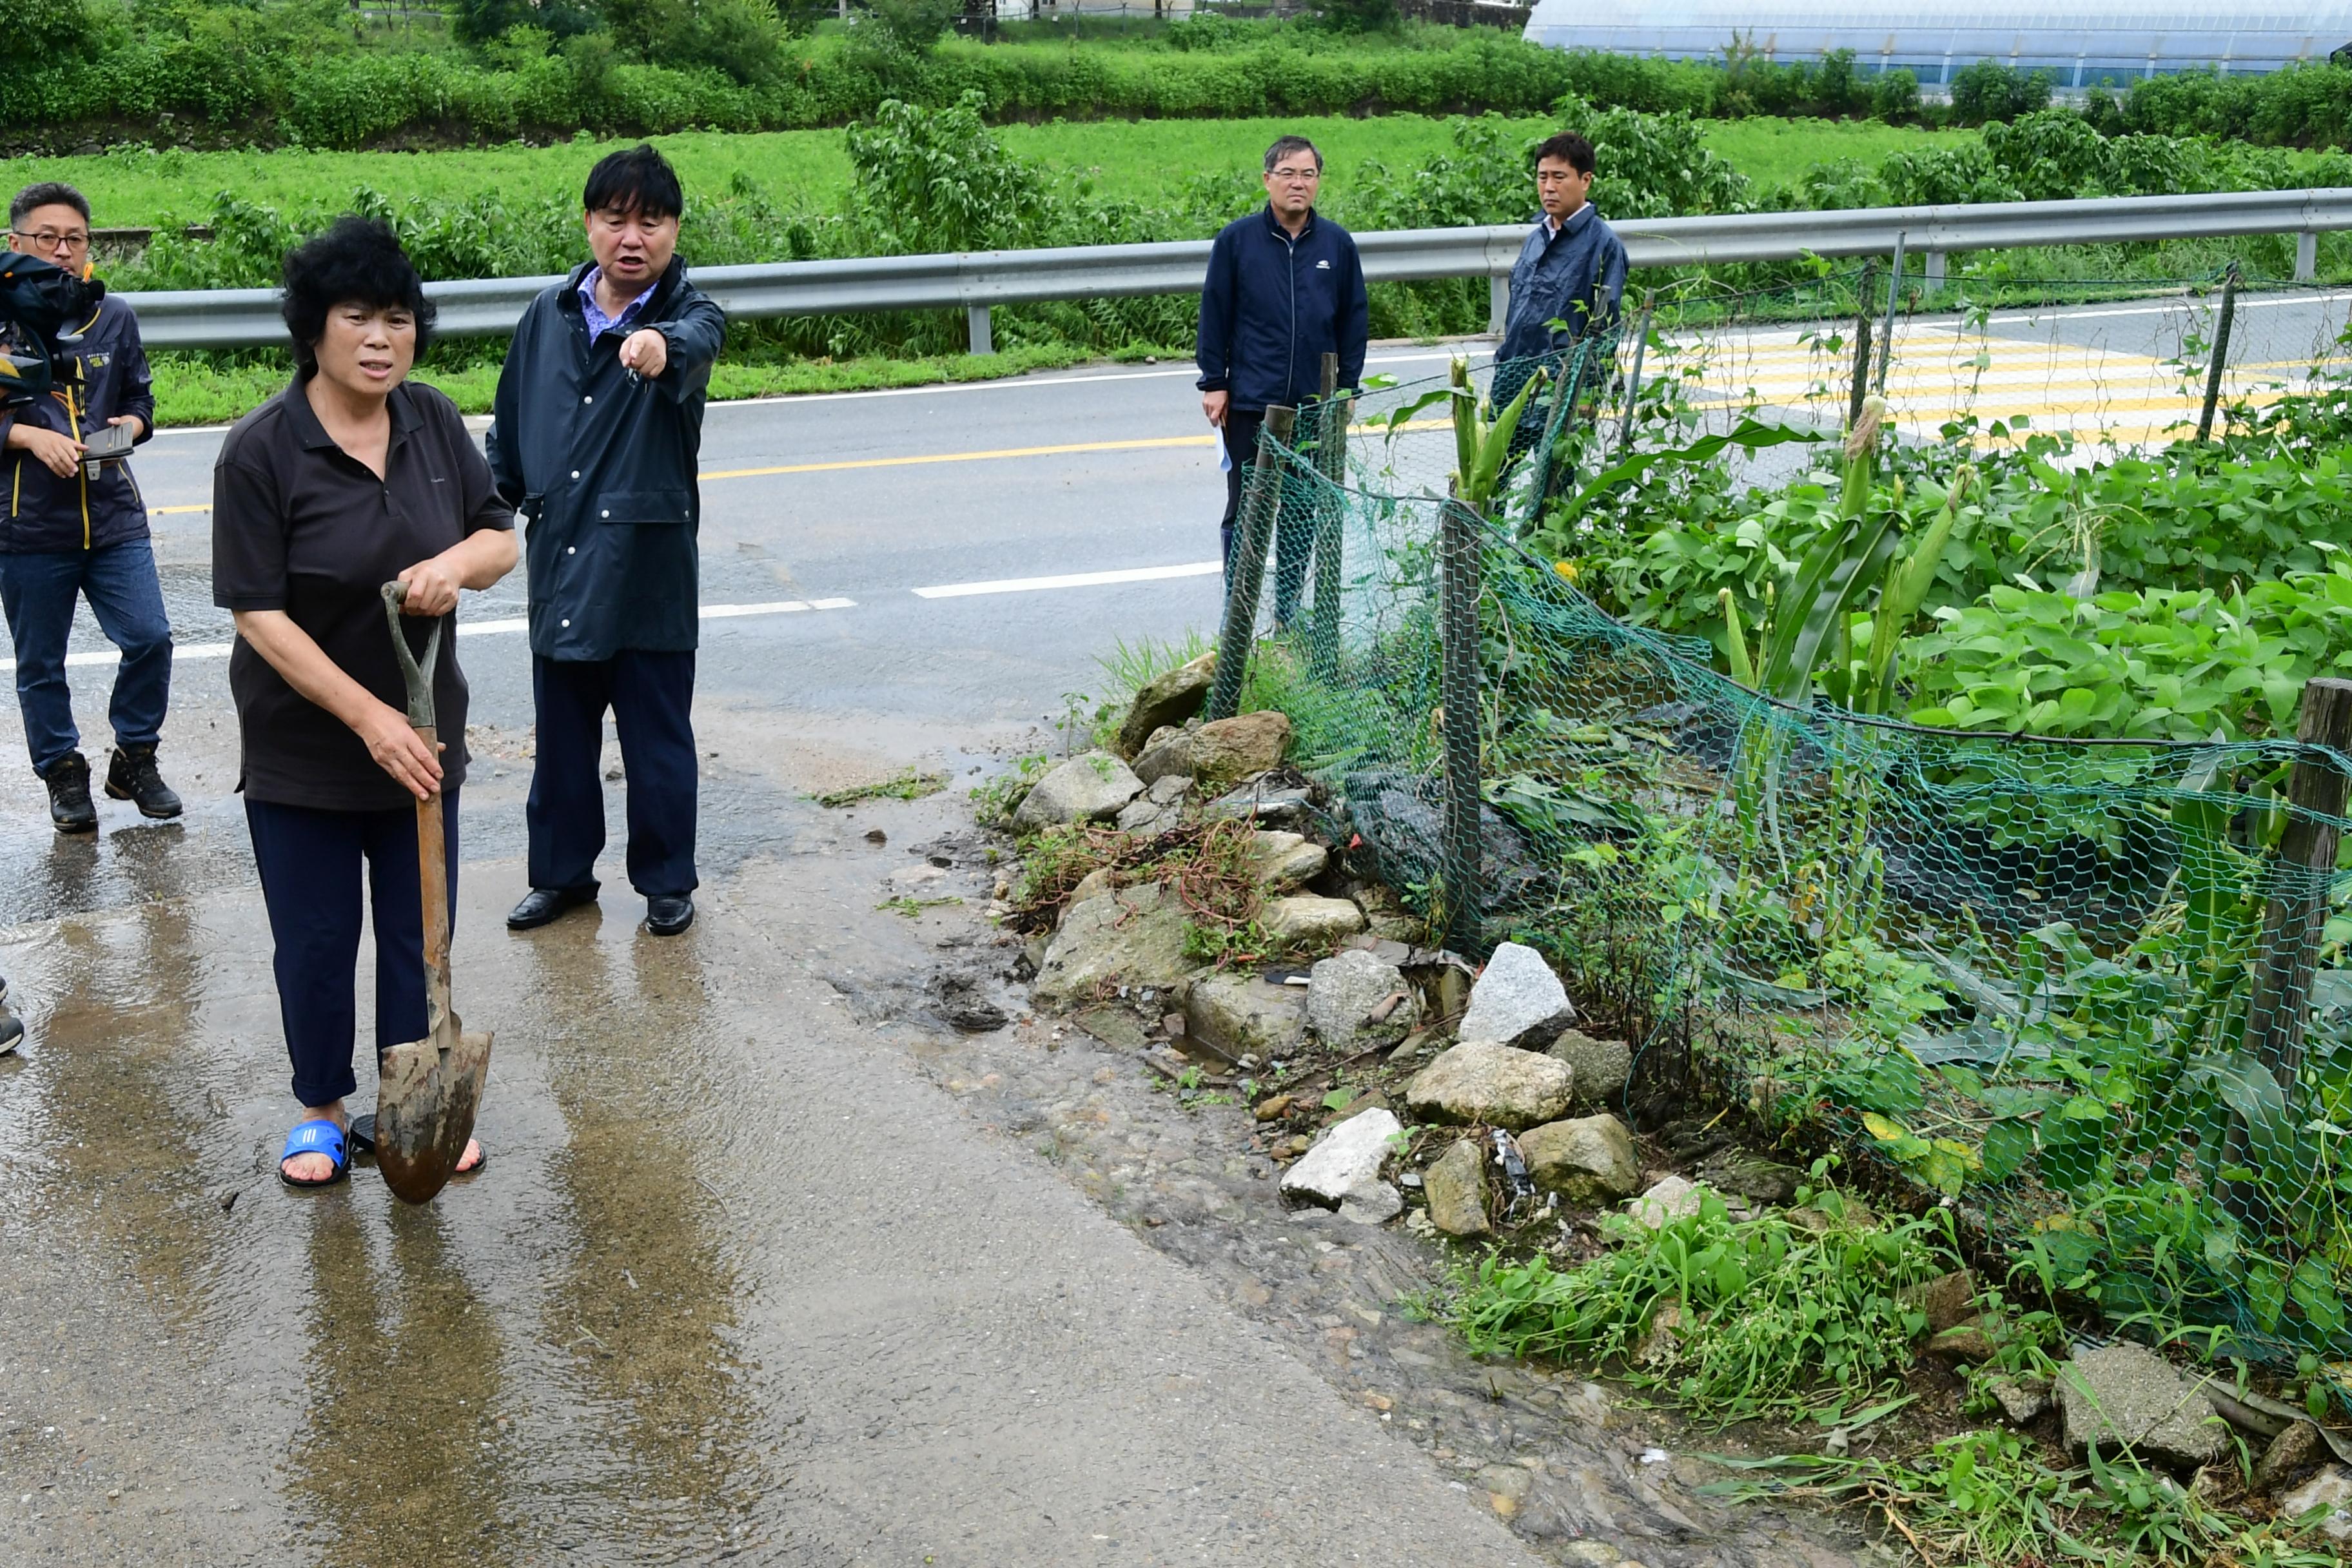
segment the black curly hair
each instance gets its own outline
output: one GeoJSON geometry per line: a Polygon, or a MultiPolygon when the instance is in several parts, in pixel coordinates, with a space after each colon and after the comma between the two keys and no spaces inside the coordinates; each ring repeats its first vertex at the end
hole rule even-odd
{"type": "Polygon", "coordinates": [[[340,305],[353,301],[376,309],[404,308],[416,321],[418,358],[422,359],[436,314],[418,275],[390,225],[381,219],[345,215],[322,232],[290,249],[284,258],[282,315],[291,336],[294,357],[305,372],[316,367],[315,345],[323,334],[329,312],[340,305]]]}

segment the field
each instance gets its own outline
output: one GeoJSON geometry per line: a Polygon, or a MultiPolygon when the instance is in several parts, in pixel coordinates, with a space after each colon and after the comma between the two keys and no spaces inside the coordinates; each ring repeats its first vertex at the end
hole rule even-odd
{"type": "MultiPolygon", "coordinates": [[[[539,148],[514,144],[445,153],[331,152],[301,149],[212,153],[126,147],[90,156],[14,159],[0,163],[0,182],[11,190],[37,180],[66,180],[89,195],[104,226],[152,226],[202,219],[220,192],[289,210],[340,199],[363,185],[394,198],[541,197],[572,191],[597,155],[625,142],[576,142],[539,148]]],[[[1283,132],[1301,131],[1323,148],[1332,173],[1329,195],[1344,200],[1346,182],[1367,159],[1406,172],[1451,145],[1449,121],[1404,113],[1380,117],[1069,122],[1001,127],[997,132],[1011,151],[1060,171],[1090,175],[1097,196],[1131,202],[1162,196],[1191,174],[1228,169],[1245,181],[1269,140],[1283,132]]],[[[852,172],[840,130],[747,133],[689,132],[654,139],[677,165],[689,192],[730,190],[741,181],[783,210],[836,210],[847,197],[852,172]]],[[[1873,164],[1899,149],[1968,142],[1975,132],[1894,127],[1880,122],[1754,120],[1711,122],[1702,129],[1705,142],[1764,189],[1793,184],[1813,162],[1847,157],[1873,164]]],[[[1547,121],[1513,119],[1507,123],[1532,133],[1547,121]]],[[[1607,211],[1606,170],[1598,200],[1607,211]]]]}

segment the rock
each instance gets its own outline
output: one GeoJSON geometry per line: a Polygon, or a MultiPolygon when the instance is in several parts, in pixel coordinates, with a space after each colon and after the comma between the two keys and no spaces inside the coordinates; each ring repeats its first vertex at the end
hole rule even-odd
{"type": "Polygon", "coordinates": [[[1509,1464],[1491,1464],[1480,1468],[1475,1477],[1476,1485],[1486,1491],[1489,1505],[1498,1516],[1507,1520],[1516,1515],[1525,1504],[1533,1491],[1535,1477],[1526,1467],[1509,1464]]]}
{"type": "Polygon", "coordinates": [[[1653,1185],[1629,1205],[1629,1211],[1651,1230],[1660,1230],[1673,1221],[1696,1215],[1707,1189],[1679,1175],[1668,1175],[1653,1185]]]}
{"type": "Polygon", "coordinates": [[[1280,765],[1291,742],[1292,727],[1286,715],[1270,709],[1203,724],[1192,737],[1192,774],[1202,789],[1221,789],[1280,765]]]}
{"type": "Polygon", "coordinates": [[[1091,752],[1065,762],[1044,775],[1031,788],[1012,819],[1016,831],[1034,832],[1049,826],[1076,822],[1109,821],[1146,786],[1122,762],[1105,752],[1091,752]]]}
{"type": "Polygon", "coordinates": [[[1610,1204],[1635,1194],[1641,1175],[1630,1131],[1615,1116],[1602,1114],[1541,1124],[1517,1135],[1520,1150],[1539,1189],[1559,1193],[1567,1202],[1580,1205],[1610,1204]]]}
{"type": "Polygon", "coordinates": [[[1273,1097],[1260,1102],[1254,1110],[1255,1119],[1261,1122],[1276,1121],[1286,1115],[1297,1102],[1296,1096],[1286,1094],[1273,1097]]]}
{"type": "Polygon", "coordinates": [[[1328,857],[1325,847],[1292,832],[1259,830],[1255,836],[1253,859],[1260,884],[1272,892],[1287,892],[1322,874],[1328,857]]]}
{"type": "Polygon", "coordinates": [[[1121,756],[1133,758],[1155,731],[1164,727],[1180,725],[1198,712],[1206,700],[1213,681],[1216,655],[1213,650],[1170,671],[1145,685],[1136,694],[1112,748],[1121,756]]]}
{"type": "Polygon", "coordinates": [[[2039,1419],[2049,1408],[2052,1401],[2051,1389],[2048,1380],[2027,1376],[2018,1378],[1996,1377],[1988,1380],[1986,1385],[2010,1421],[2021,1426],[2039,1419]]]}
{"type": "Polygon", "coordinates": [[[1181,901],[1160,884],[1144,884],[1087,900],[1067,909],[1038,962],[1033,994],[1047,1005],[1092,1001],[1100,988],[1119,984],[1169,986],[1185,978],[1201,967],[1185,954],[1186,911],[1181,901]]]}
{"type": "Polygon", "coordinates": [[[2060,1371],[2057,1384],[2067,1447],[2079,1455],[2095,1442],[2104,1450],[2122,1447],[2185,1471],[2217,1458],[2227,1442],[2226,1429],[2200,1391],[2207,1378],[2191,1382],[2163,1359],[2134,1342],[2120,1341],[2102,1348],[2080,1351],[2060,1371]]]}
{"type": "Polygon", "coordinates": [[[894,868],[887,879],[890,886],[897,890],[919,889],[945,879],[950,875],[946,868],[931,865],[927,862],[920,862],[894,868]]]}
{"type": "Polygon", "coordinates": [[[1335,1209],[1353,1195],[1381,1184],[1380,1173],[1393,1151],[1390,1141],[1403,1131],[1394,1113],[1375,1108],[1329,1129],[1284,1175],[1280,1188],[1286,1197],[1335,1209]]]}
{"type": "Polygon", "coordinates": [[[1384,1182],[1377,1182],[1369,1186],[1352,1191],[1339,1205],[1339,1212],[1342,1218],[1360,1224],[1377,1226],[1394,1218],[1403,1210],[1403,1197],[1393,1185],[1384,1182]]]}
{"type": "Polygon", "coordinates": [[[939,980],[937,1014],[952,1027],[964,1033],[987,1033],[1004,1027],[1010,1021],[1006,1013],[984,994],[985,979],[972,974],[946,974],[939,980]]]}
{"type": "Polygon", "coordinates": [[[1507,941],[1498,946],[1475,984],[1457,1037],[1463,1044],[1540,1047],[1550,1043],[1562,1029],[1575,1021],[1576,1014],[1559,978],[1536,950],[1507,941]]]}
{"type": "Polygon", "coordinates": [[[1247,1054],[1286,1055],[1304,1037],[1304,997],[1294,988],[1271,985],[1256,975],[1223,972],[1202,976],[1192,984],[1185,1005],[1187,1035],[1230,1060],[1247,1054]]]}
{"type": "Polygon", "coordinates": [[[1068,899],[1066,907],[1074,907],[1091,899],[1112,891],[1116,886],[1114,870],[1108,867],[1099,867],[1084,877],[1073,889],[1068,899]]]}
{"type": "Polygon", "coordinates": [[[2283,1519],[2299,1519],[2318,1510],[2326,1510],[2315,1523],[2320,1533],[2338,1542],[2352,1542],[2352,1470],[2332,1464],[2303,1486],[2277,1500],[2277,1515],[2283,1519]]]}
{"type": "Polygon", "coordinates": [[[1360,1040],[1370,1045],[1400,1040],[1420,1022],[1418,997],[1397,966],[1364,951],[1352,949],[1314,963],[1306,992],[1307,1026],[1325,1043],[1341,1047],[1360,1040]],[[1385,1005],[1389,1011],[1376,1023],[1371,1014],[1385,1005]]]}
{"type": "Polygon", "coordinates": [[[1261,824],[1297,823],[1304,819],[1310,806],[1309,792],[1303,788],[1267,788],[1259,784],[1246,784],[1210,802],[1202,811],[1209,821],[1233,817],[1253,817],[1261,824]]]}
{"type": "Polygon", "coordinates": [[[1897,1290],[1897,1300],[1905,1308],[1924,1313],[1928,1331],[1936,1334],[1978,1317],[1978,1284],[1971,1271],[1961,1268],[1897,1290]]]}
{"type": "Polygon", "coordinates": [[[1875,1229],[1879,1224],[1877,1216],[1867,1205],[1849,1194],[1827,1192],[1816,1195],[1812,1203],[1787,1209],[1780,1216],[1789,1223],[1816,1234],[1824,1234],[1837,1228],[1858,1229],[1875,1229]]]}
{"type": "Polygon", "coordinates": [[[1330,1125],[1370,1109],[1395,1110],[1384,1091],[1374,1089],[1357,1096],[1325,1118],[1325,1125],[1330,1125]]]}
{"type": "Polygon", "coordinates": [[[1194,731],[1169,726],[1154,733],[1134,757],[1133,770],[1139,778],[1154,786],[1172,783],[1180,792],[1190,787],[1193,767],[1192,737],[1194,731]]]}
{"type": "Polygon", "coordinates": [[[1633,1068],[1633,1057],[1628,1044],[1621,1040],[1596,1038],[1571,1027],[1561,1032],[1546,1053],[1570,1065],[1578,1105],[1612,1106],[1621,1102],[1633,1068]]]}
{"type": "Polygon", "coordinates": [[[1149,836],[1181,826],[1183,816],[1181,804],[1190,784],[1189,776],[1181,773],[1151,779],[1145,793],[1121,808],[1115,824],[1124,832],[1149,836]]]}
{"type": "Polygon", "coordinates": [[[1308,947],[1328,946],[1363,929],[1365,921],[1361,910],[1350,900],[1296,894],[1268,900],[1259,919],[1267,933],[1280,940],[1308,947]]]}
{"type": "Polygon", "coordinates": [[[1556,1120],[1568,1109],[1571,1095],[1570,1075],[1567,1066],[1539,1053],[1475,1043],[1458,1045],[1444,1052],[1407,1084],[1406,1100],[1412,1110],[1438,1121],[1500,1126],[1513,1131],[1556,1120]]]}
{"type": "Polygon", "coordinates": [[[1696,1173],[1697,1178],[1718,1192],[1748,1199],[1757,1205],[1780,1205],[1791,1202],[1806,1178],[1803,1172],[1740,1149],[1725,1150],[1702,1161],[1696,1173]]]}
{"type": "Polygon", "coordinates": [[[1997,1350],[1989,1327],[1982,1318],[1972,1318],[1934,1334],[1925,1347],[1927,1353],[1958,1363],[1979,1364],[1992,1359],[1997,1350]]]}
{"type": "Polygon", "coordinates": [[[1466,1139],[1459,1140],[1424,1173],[1424,1185],[1430,1216],[1438,1229],[1449,1235],[1463,1237],[1486,1235],[1491,1229],[1487,1215],[1484,1158],[1476,1142],[1466,1139]]]}
{"type": "Polygon", "coordinates": [[[2292,1486],[2329,1455],[2318,1427],[2311,1422],[2299,1420],[2286,1426],[2268,1445],[2256,1465],[2250,1487],[2255,1493],[2273,1494],[2292,1486]]]}
{"type": "MultiPolygon", "coordinates": [[[[1432,868],[1444,863],[1442,781],[1385,769],[1346,776],[1339,792],[1380,879],[1395,888],[1426,880],[1432,868]]],[[[1550,896],[1559,882],[1556,857],[1540,851],[1517,825],[1490,806],[1482,806],[1480,814],[1481,889],[1489,912],[1517,908],[1550,896]]]]}

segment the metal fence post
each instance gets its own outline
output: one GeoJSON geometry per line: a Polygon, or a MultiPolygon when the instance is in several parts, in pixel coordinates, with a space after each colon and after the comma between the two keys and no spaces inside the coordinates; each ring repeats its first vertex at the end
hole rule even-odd
{"type": "Polygon", "coordinates": [[[1891,272],[1878,350],[1879,353],[1874,390],[1883,395],[1891,362],[1893,330],[1897,305],[1902,289],[1907,232],[1898,232],[1894,248],[1891,272]]]}
{"type": "Polygon", "coordinates": [[[2315,280],[2318,232],[2307,229],[2296,235],[2293,276],[2294,281],[2305,282],[2315,280]]]}
{"type": "Polygon", "coordinates": [[[1489,332],[1499,337],[1505,329],[1510,294],[1509,279],[1507,276],[1489,276],[1489,332]]]}
{"type": "Polygon", "coordinates": [[[993,353],[991,311],[988,306],[968,306],[967,310],[970,353],[976,355],[993,353]]]}
{"type": "MultiPolygon", "coordinates": [[[[2285,1099],[2285,1124],[2300,1124],[2295,1104],[2316,954],[2329,908],[2329,882],[2336,863],[2339,830],[2352,781],[2336,757],[2305,754],[2292,764],[2286,790],[2290,816],[2270,872],[2262,936],[2252,966],[2242,1048],[2269,1073],[2285,1099]]],[[[2339,755],[2352,749],[2352,680],[2319,677],[2305,683],[2301,699],[2297,742],[2325,748],[2339,755]]],[[[2251,1163],[2252,1133],[2242,1115],[2233,1113],[2224,1142],[2222,1163],[2242,1168],[2251,1163]]],[[[2250,1183],[2228,1182],[2229,1207],[2250,1224],[2264,1223],[2268,1205],[2250,1183]]]]}
{"type": "Polygon", "coordinates": [[[1857,298],[1854,353],[1847,427],[1851,429],[1859,423],[1864,400],[1867,395],[1872,362],[1872,331],[1871,309],[1875,283],[1875,264],[1874,260],[1865,264],[1857,298]]]}
{"type": "Polygon", "coordinates": [[[1234,717],[1253,642],[1268,550],[1282,499],[1284,452],[1295,437],[1297,409],[1277,406],[1267,408],[1245,489],[1234,558],[1228,565],[1224,615],[1214,678],[1205,715],[1211,721],[1234,717]]]}
{"type": "Polygon", "coordinates": [[[1946,282],[1947,268],[1947,254],[1941,250],[1929,250],[1924,258],[1924,280],[1927,289],[1931,293],[1941,289],[1946,282]]]}
{"type": "Polygon", "coordinates": [[[1310,643],[1310,668],[1318,679],[1330,679],[1338,671],[1344,542],[1340,494],[1346,483],[1347,438],[1354,400],[1338,397],[1339,358],[1335,353],[1322,355],[1315,468],[1331,489],[1317,495],[1314,517],[1313,568],[1314,597],[1310,643]]]}
{"type": "Polygon", "coordinates": [[[1623,416],[1612,462],[1622,461],[1631,447],[1635,431],[1647,337],[1654,310],[1655,289],[1645,292],[1636,324],[1635,344],[1628,377],[1623,416]]]}
{"type": "Polygon", "coordinates": [[[1479,942],[1481,929],[1481,780],[1479,775],[1480,684],[1478,605],[1485,521],[1464,502],[1449,499],[1440,506],[1441,629],[1442,653],[1440,692],[1445,781],[1441,877],[1443,924],[1446,943],[1459,953],[1472,953],[1479,942]]]}
{"type": "Polygon", "coordinates": [[[2227,363],[2240,277],[2238,264],[2233,260],[2226,271],[2204,395],[2197,431],[2197,439],[2200,444],[2210,438],[2227,363]]]}

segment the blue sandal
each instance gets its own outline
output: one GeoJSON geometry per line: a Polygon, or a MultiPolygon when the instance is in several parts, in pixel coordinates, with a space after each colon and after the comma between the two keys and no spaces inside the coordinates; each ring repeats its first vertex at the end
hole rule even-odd
{"type": "Polygon", "coordinates": [[[345,1180],[349,1170],[344,1130],[330,1119],[320,1118],[301,1122],[290,1131],[277,1168],[280,1182],[289,1187],[302,1189],[328,1186],[345,1180]],[[305,1153],[323,1154],[332,1162],[332,1173],[323,1180],[299,1181],[286,1174],[285,1162],[305,1153]]]}

